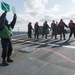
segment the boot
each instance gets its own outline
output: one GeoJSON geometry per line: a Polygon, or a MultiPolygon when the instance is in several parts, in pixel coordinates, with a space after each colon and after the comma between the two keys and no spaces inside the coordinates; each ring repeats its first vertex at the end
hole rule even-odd
{"type": "Polygon", "coordinates": [[[7,62],[11,63],[12,61],[13,63],[13,60],[9,58],[7,58],[7,62]]]}
{"type": "Polygon", "coordinates": [[[64,40],[66,40],[65,37],[64,40]]]}
{"type": "Polygon", "coordinates": [[[2,66],[8,66],[9,64],[4,60],[6,59],[3,59],[2,64],[2,66]]]}
{"type": "Polygon", "coordinates": [[[55,39],[57,39],[57,35],[55,35],[55,39]]]}

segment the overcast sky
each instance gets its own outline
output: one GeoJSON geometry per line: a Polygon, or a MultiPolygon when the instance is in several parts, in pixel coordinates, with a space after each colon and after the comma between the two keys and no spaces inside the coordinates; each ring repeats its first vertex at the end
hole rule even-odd
{"type": "MultiPolygon", "coordinates": [[[[50,25],[52,20],[58,21],[58,23],[61,18],[62,18],[67,25],[69,21],[70,20],[72,19],[75,23],[75,0],[0,0],[0,5],[2,1],[3,1],[9,4],[11,8],[13,5],[16,9],[17,17],[18,17],[16,25],[14,29],[14,30],[18,30],[18,27],[20,31],[27,31],[27,26],[28,22],[32,22],[33,27],[34,25],[34,24],[37,20],[39,23],[39,25],[42,25],[44,21],[48,21],[49,26],[50,25]]],[[[7,15],[7,17],[10,23],[10,20],[11,22],[13,16],[12,12],[9,12],[7,15]]],[[[0,16],[2,12],[3,14],[3,12],[0,7],[0,16]]]]}

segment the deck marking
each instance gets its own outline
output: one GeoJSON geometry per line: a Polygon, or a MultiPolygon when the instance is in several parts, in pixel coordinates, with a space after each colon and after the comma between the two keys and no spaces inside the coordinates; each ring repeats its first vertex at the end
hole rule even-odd
{"type": "MultiPolygon", "coordinates": [[[[59,45],[53,44],[42,43],[29,41],[27,41],[25,42],[35,44],[44,45],[46,44],[50,46],[55,46],[59,47],[61,46],[59,45]]],[[[61,47],[70,48],[75,49],[75,47],[73,46],[65,45],[67,46],[64,45],[62,46],[61,47]]]]}
{"type": "MultiPolygon", "coordinates": [[[[46,48],[41,48],[48,51],[49,51],[62,57],[71,62],[75,64],[75,61],[70,58],[69,58],[66,56],[58,52],[51,50],[50,50],[46,48]]],[[[60,45],[51,44],[43,43],[36,42],[26,41],[32,43],[32,44],[35,43],[42,44],[40,45],[46,44],[52,46],[60,46],[60,45]]],[[[74,46],[62,46],[60,47],[71,48],[75,49],[75,47],[74,46]]]]}
{"type": "Polygon", "coordinates": [[[74,46],[70,46],[69,45],[65,46],[61,46],[67,48],[71,48],[75,49],[75,47],[74,46]]]}
{"type": "Polygon", "coordinates": [[[75,61],[62,54],[58,52],[51,50],[50,50],[46,48],[43,48],[46,50],[58,55],[62,57],[71,62],[75,64],[75,61]]]}

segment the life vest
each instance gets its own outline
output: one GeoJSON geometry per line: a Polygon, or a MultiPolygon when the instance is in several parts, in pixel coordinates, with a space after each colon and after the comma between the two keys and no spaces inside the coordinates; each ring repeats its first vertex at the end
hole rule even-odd
{"type": "Polygon", "coordinates": [[[43,26],[44,28],[46,25],[46,23],[44,23],[43,26]]]}
{"type": "Polygon", "coordinates": [[[28,28],[31,28],[31,24],[28,24],[28,28]]]}
{"type": "Polygon", "coordinates": [[[73,23],[69,23],[69,28],[75,28],[74,24],[73,23]]]}
{"type": "Polygon", "coordinates": [[[0,31],[0,38],[7,39],[11,38],[12,34],[12,28],[10,27],[8,28],[7,26],[3,26],[5,27],[1,30],[0,31]]]}
{"type": "Polygon", "coordinates": [[[48,27],[46,23],[44,23],[43,26],[44,29],[47,29],[48,27]]]}
{"type": "Polygon", "coordinates": [[[36,23],[34,27],[37,28],[38,28],[38,25],[36,23]]]}
{"type": "Polygon", "coordinates": [[[59,26],[64,26],[64,22],[60,21],[59,26]]]}
{"type": "Polygon", "coordinates": [[[51,27],[54,28],[55,27],[55,23],[51,23],[51,27]]]}

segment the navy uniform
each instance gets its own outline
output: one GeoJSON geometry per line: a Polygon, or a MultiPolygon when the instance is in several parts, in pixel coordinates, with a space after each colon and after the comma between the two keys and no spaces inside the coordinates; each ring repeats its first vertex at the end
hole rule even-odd
{"type": "Polygon", "coordinates": [[[13,50],[12,45],[11,39],[12,35],[12,29],[13,29],[16,22],[16,14],[14,14],[13,20],[9,25],[8,23],[8,19],[7,21],[6,16],[7,12],[6,11],[1,15],[0,20],[0,35],[2,48],[3,49],[2,52],[2,57],[3,59],[2,64],[5,66],[9,65],[8,64],[7,62],[12,62],[14,61],[10,59],[10,57],[12,53],[12,48],[13,50]],[[7,61],[6,62],[6,57],[7,57],[7,61]]]}
{"type": "Polygon", "coordinates": [[[74,39],[75,37],[75,22],[74,24],[72,20],[71,19],[69,25],[68,23],[70,30],[69,40],[68,38],[69,41],[70,39],[71,38],[73,33],[74,33],[74,39]]]}
{"type": "Polygon", "coordinates": [[[33,29],[31,24],[33,23],[29,22],[28,27],[28,38],[32,38],[32,29],[33,29]]]}
{"type": "Polygon", "coordinates": [[[35,39],[37,37],[38,40],[39,38],[39,26],[37,21],[34,26],[35,34],[34,35],[35,39]]]}
{"type": "Polygon", "coordinates": [[[56,26],[54,19],[53,22],[51,23],[52,35],[51,37],[52,39],[54,35],[56,40],[57,38],[57,24],[56,26]]]}
{"type": "Polygon", "coordinates": [[[48,31],[49,25],[48,26],[47,21],[45,21],[45,23],[43,25],[43,30],[42,39],[45,34],[45,36],[46,40],[47,38],[48,31]]]}
{"type": "Polygon", "coordinates": [[[63,33],[63,38],[65,41],[65,29],[63,28],[68,27],[63,21],[63,19],[61,19],[58,25],[58,26],[60,33],[60,40],[62,40],[62,35],[63,33]]]}

